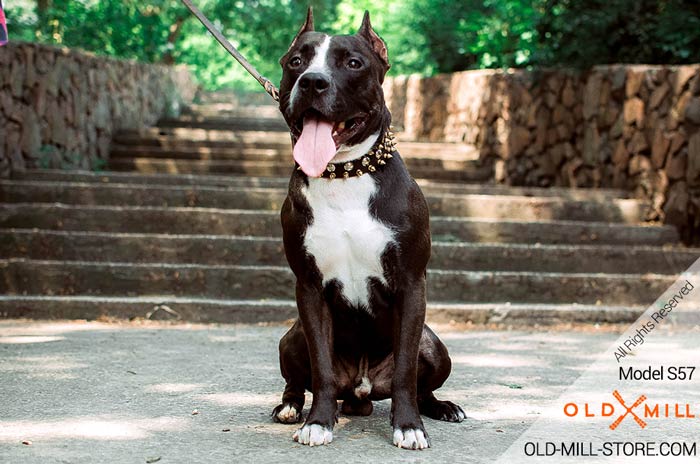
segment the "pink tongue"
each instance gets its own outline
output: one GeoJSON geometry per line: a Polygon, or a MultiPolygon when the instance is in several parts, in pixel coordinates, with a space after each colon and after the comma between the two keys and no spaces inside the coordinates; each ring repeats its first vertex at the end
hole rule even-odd
{"type": "Polygon", "coordinates": [[[295,161],[299,164],[304,173],[311,177],[320,177],[329,162],[334,156],[336,152],[336,148],[332,136],[333,125],[327,122],[321,121],[311,118],[305,118],[303,124],[303,130],[294,147],[293,153],[295,161]]]}

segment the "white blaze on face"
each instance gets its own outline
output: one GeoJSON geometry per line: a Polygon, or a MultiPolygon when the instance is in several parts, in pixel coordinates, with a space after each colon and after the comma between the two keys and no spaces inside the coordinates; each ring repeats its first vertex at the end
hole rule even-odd
{"type": "Polygon", "coordinates": [[[299,91],[298,84],[300,79],[307,73],[321,73],[331,78],[331,73],[327,63],[327,59],[328,51],[330,46],[331,38],[330,36],[325,35],[321,43],[316,48],[314,57],[306,70],[299,76],[292,89],[290,97],[290,110],[292,110],[297,99],[299,91]]]}
{"type": "MultiPolygon", "coordinates": [[[[336,148],[332,135],[333,131],[333,123],[321,120],[313,116],[305,116],[303,122],[303,128],[293,149],[294,158],[304,172],[311,177],[319,177],[324,171],[328,162],[335,156],[336,148]]],[[[320,45],[316,48],[314,57],[306,70],[300,75],[292,89],[290,100],[290,109],[292,109],[298,97],[299,89],[299,83],[306,74],[313,73],[322,74],[330,79],[330,71],[327,64],[327,58],[331,37],[325,35],[320,45]]]]}

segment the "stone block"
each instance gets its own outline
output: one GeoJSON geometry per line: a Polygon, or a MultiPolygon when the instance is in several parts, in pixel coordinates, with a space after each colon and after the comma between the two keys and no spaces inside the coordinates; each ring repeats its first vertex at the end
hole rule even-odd
{"type": "Polygon", "coordinates": [[[625,142],[622,140],[618,140],[613,151],[612,160],[615,165],[621,167],[627,165],[630,155],[629,151],[627,149],[625,142]]]}
{"type": "Polygon", "coordinates": [[[684,120],[700,126],[700,97],[694,97],[689,99],[684,112],[684,120]]]}
{"type": "Polygon", "coordinates": [[[663,130],[657,128],[654,134],[651,151],[651,160],[654,167],[658,169],[664,166],[670,145],[671,139],[664,134],[663,130]]]}
{"type": "Polygon", "coordinates": [[[681,152],[675,155],[668,158],[665,169],[667,175],[669,179],[675,180],[679,179],[683,179],[687,176],[688,155],[687,150],[682,150],[681,152]]]}
{"type": "Polygon", "coordinates": [[[598,114],[600,93],[602,82],[602,74],[594,72],[588,78],[584,92],[583,105],[583,117],[587,120],[598,114]]]}
{"type": "Polygon", "coordinates": [[[634,97],[627,100],[624,104],[624,111],[623,109],[625,123],[629,125],[635,124],[639,128],[643,128],[644,119],[644,115],[645,109],[644,102],[639,98],[634,97]]]}
{"type": "Polygon", "coordinates": [[[663,208],[666,222],[682,228],[686,226],[688,221],[688,214],[689,198],[687,184],[683,181],[679,181],[673,183],[669,189],[666,201],[663,208]]]}
{"type": "Polygon", "coordinates": [[[688,143],[688,152],[687,173],[686,178],[687,182],[690,187],[696,187],[700,186],[700,131],[697,131],[690,136],[688,143]]]}
{"type": "Polygon", "coordinates": [[[659,86],[655,88],[651,95],[649,99],[649,109],[652,110],[658,108],[661,103],[669,94],[671,89],[669,84],[666,82],[662,82],[659,86]]]}
{"type": "Polygon", "coordinates": [[[649,146],[643,132],[637,130],[632,136],[631,140],[628,144],[628,150],[630,153],[637,154],[646,151],[649,147],[649,146]]]}
{"type": "Polygon", "coordinates": [[[593,166],[597,163],[599,150],[600,150],[600,136],[597,127],[594,123],[587,125],[584,133],[583,150],[583,161],[586,165],[593,166]]]}
{"type": "Polygon", "coordinates": [[[646,156],[640,155],[635,155],[630,159],[628,171],[631,176],[639,175],[638,174],[651,171],[651,164],[650,160],[646,156]]]}
{"type": "Polygon", "coordinates": [[[679,66],[674,73],[670,76],[671,82],[673,89],[675,95],[679,95],[682,92],[686,85],[695,74],[697,71],[697,66],[679,66]]]}
{"type": "Polygon", "coordinates": [[[42,143],[39,119],[34,111],[29,107],[25,107],[24,119],[22,122],[21,147],[23,153],[28,157],[34,157],[38,156],[42,143]]]}
{"type": "Polygon", "coordinates": [[[627,72],[626,76],[625,91],[625,96],[629,99],[637,95],[639,92],[643,82],[645,74],[644,71],[638,70],[634,68],[630,68],[627,72]]]}

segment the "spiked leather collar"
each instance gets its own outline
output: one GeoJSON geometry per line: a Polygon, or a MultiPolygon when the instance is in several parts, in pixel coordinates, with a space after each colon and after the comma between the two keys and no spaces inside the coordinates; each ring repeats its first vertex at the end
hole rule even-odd
{"type": "MultiPolygon", "coordinates": [[[[368,153],[357,159],[345,162],[337,163],[329,163],[320,177],[330,179],[346,179],[352,177],[359,177],[367,173],[371,174],[384,167],[389,159],[391,159],[396,151],[396,143],[394,135],[390,127],[377,141],[368,153]]],[[[302,168],[297,166],[298,170],[302,168]]]]}

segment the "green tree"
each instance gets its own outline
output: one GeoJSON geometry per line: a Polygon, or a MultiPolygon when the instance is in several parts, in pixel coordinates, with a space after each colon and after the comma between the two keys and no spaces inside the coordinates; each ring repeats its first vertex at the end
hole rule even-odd
{"type": "Polygon", "coordinates": [[[700,3],[694,0],[546,0],[545,13],[538,25],[539,39],[539,51],[536,62],[551,65],[570,65],[584,67],[601,63],[623,63],[676,64],[700,61],[700,3]]]}
{"type": "MultiPolygon", "coordinates": [[[[350,35],[358,29],[364,10],[370,10],[373,26],[387,43],[393,74],[449,72],[486,67],[569,66],[585,67],[598,63],[624,62],[677,64],[700,61],[700,2],[693,0],[388,0],[381,2],[366,0],[312,0],[308,2],[289,0],[196,0],[196,4],[259,70],[274,82],[279,81],[281,71],[277,62],[303,22],[308,3],[314,7],[317,30],[350,35]]],[[[11,40],[30,40],[86,49],[97,53],[152,62],[188,64],[205,88],[234,87],[252,89],[258,85],[218,44],[178,0],[16,0],[5,5],[11,40]]]]}
{"type": "MultiPolygon", "coordinates": [[[[198,2],[199,6],[236,47],[261,73],[275,82],[280,82],[281,70],[277,60],[286,52],[291,41],[303,23],[306,15],[306,4],[287,0],[251,0],[243,2],[214,1],[206,3],[198,2]]],[[[176,48],[177,61],[193,65],[197,76],[204,85],[211,88],[230,86],[254,88],[258,85],[254,80],[247,76],[245,72],[209,34],[201,24],[195,19],[186,23],[176,48]]],[[[316,0],[312,2],[315,13],[317,30],[328,30],[335,19],[337,0],[316,0]]]]}

